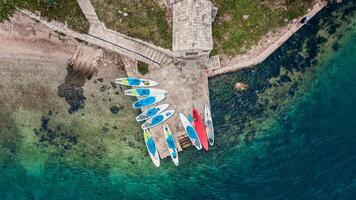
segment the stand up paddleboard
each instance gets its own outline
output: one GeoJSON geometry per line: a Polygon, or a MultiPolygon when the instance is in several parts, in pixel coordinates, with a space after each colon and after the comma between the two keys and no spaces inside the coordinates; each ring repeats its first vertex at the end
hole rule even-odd
{"type": "Polygon", "coordinates": [[[143,124],[142,125],[142,129],[146,129],[154,127],[162,123],[170,118],[175,112],[175,110],[167,110],[155,116],[148,120],[143,124]]]}
{"type": "Polygon", "coordinates": [[[124,91],[125,95],[132,96],[150,96],[160,94],[166,94],[169,92],[167,91],[162,89],[150,88],[138,88],[134,89],[129,89],[124,91]]]}
{"type": "Polygon", "coordinates": [[[205,119],[205,124],[206,128],[205,128],[208,139],[209,144],[212,146],[214,143],[214,134],[213,123],[211,115],[210,109],[207,103],[205,106],[205,116],[204,121],[205,119]]]}
{"type": "Polygon", "coordinates": [[[160,158],[155,144],[152,136],[149,130],[147,129],[145,130],[144,131],[144,137],[146,146],[149,154],[155,166],[158,167],[160,166],[160,158]]]}
{"type": "Polygon", "coordinates": [[[149,96],[139,100],[134,103],[133,104],[133,108],[135,108],[135,109],[149,106],[153,105],[165,99],[165,95],[161,94],[159,94],[157,95],[149,96]]]}
{"type": "Polygon", "coordinates": [[[194,108],[192,114],[193,116],[195,128],[196,130],[201,143],[205,150],[209,150],[208,149],[209,144],[208,146],[207,136],[206,134],[204,125],[200,116],[197,110],[195,109],[194,108]]]}
{"type": "Polygon", "coordinates": [[[128,77],[126,78],[118,78],[113,81],[117,84],[128,86],[139,87],[148,87],[157,86],[158,84],[158,82],[146,79],[136,78],[132,77],[128,77]]]}
{"type": "Polygon", "coordinates": [[[167,109],[169,106],[169,104],[163,104],[159,105],[155,107],[149,109],[142,113],[136,117],[136,121],[140,122],[141,121],[147,120],[160,113],[167,109]]]}
{"type": "Polygon", "coordinates": [[[170,154],[171,157],[175,165],[177,166],[179,165],[178,154],[177,148],[176,145],[173,134],[172,133],[168,125],[166,124],[164,124],[163,127],[164,134],[168,150],[169,150],[170,154]]]}
{"type": "Polygon", "coordinates": [[[192,125],[184,115],[185,114],[180,113],[180,118],[183,126],[189,138],[194,146],[199,150],[203,147],[202,146],[200,142],[199,138],[193,126],[192,125]]]}

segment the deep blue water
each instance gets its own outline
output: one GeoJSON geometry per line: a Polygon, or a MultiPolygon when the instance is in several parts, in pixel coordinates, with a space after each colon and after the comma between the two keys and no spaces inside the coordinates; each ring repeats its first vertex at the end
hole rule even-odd
{"type": "MultiPolygon", "coordinates": [[[[270,123],[255,127],[255,139],[249,143],[238,140],[234,137],[246,129],[232,129],[238,123],[230,120],[223,125],[216,124],[217,128],[216,144],[207,154],[193,150],[187,150],[180,154],[180,166],[176,169],[168,159],[163,161],[161,168],[156,169],[151,166],[138,166],[129,172],[119,172],[110,175],[98,173],[95,169],[81,168],[71,168],[66,166],[52,164],[45,166],[44,171],[37,174],[30,174],[15,160],[2,166],[0,170],[0,199],[167,199],[171,198],[182,199],[355,199],[356,195],[356,36],[355,23],[351,29],[347,30],[337,39],[338,47],[323,53],[318,49],[319,61],[314,63],[308,76],[292,98],[277,110],[273,118],[269,118],[270,123]],[[141,174],[143,168],[153,168],[149,174],[141,174]],[[229,130],[228,134],[222,130],[229,130]]],[[[213,110],[220,110],[221,115],[228,114],[233,110],[217,107],[219,101],[212,99],[213,110]]],[[[232,78],[238,73],[223,76],[227,84],[233,84],[232,78]]],[[[228,102],[237,102],[239,97],[231,95],[223,98],[228,102]]],[[[276,57],[284,57],[278,51],[276,57]]],[[[213,117],[224,117],[217,114],[213,117]]],[[[274,62],[278,66],[278,59],[274,62]]]]}
{"type": "Polygon", "coordinates": [[[294,100],[292,104],[286,107],[277,119],[271,130],[264,131],[268,136],[257,142],[266,143],[266,151],[264,156],[255,161],[254,167],[244,179],[242,184],[244,189],[236,192],[246,193],[246,197],[258,199],[266,198],[271,199],[354,199],[356,195],[356,80],[356,34],[354,26],[353,32],[344,39],[340,49],[324,58],[314,79],[301,96],[294,100]]]}

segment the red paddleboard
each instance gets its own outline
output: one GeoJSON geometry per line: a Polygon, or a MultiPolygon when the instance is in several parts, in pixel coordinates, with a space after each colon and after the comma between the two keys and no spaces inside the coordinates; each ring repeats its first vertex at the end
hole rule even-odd
{"type": "Polygon", "coordinates": [[[195,128],[197,132],[199,138],[204,149],[207,150],[208,150],[208,143],[207,136],[205,131],[205,127],[199,114],[197,110],[195,109],[193,109],[193,116],[195,128]]]}

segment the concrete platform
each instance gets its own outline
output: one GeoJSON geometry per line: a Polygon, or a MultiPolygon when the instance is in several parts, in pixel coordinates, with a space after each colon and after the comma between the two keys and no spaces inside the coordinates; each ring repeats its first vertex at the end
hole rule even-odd
{"type": "MultiPolygon", "coordinates": [[[[176,112],[173,117],[165,122],[170,126],[176,141],[177,145],[179,151],[192,145],[184,130],[179,117],[180,111],[186,115],[191,114],[193,107],[199,110],[200,114],[204,115],[204,107],[206,103],[209,103],[208,82],[207,74],[203,65],[195,61],[187,61],[184,66],[179,66],[172,64],[163,67],[149,66],[149,73],[143,76],[137,71],[136,63],[126,59],[125,62],[126,69],[128,76],[138,77],[150,79],[159,82],[159,86],[156,87],[167,90],[169,92],[165,100],[161,103],[169,103],[170,105],[169,109],[175,109],[176,112]]],[[[151,130],[153,136],[161,158],[169,157],[169,153],[165,141],[163,133],[163,129],[161,125],[153,128],[151,130]]]]}

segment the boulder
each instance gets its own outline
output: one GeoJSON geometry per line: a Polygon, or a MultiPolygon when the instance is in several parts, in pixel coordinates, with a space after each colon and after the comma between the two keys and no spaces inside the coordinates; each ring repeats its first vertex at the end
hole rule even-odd
{"type": "Polygon", "coordinates": [[[241,82],[237,82],[235,85],[235,89],[239,91],[242,91],[248,89],[249,86],[246,84],[241,82]]]}

